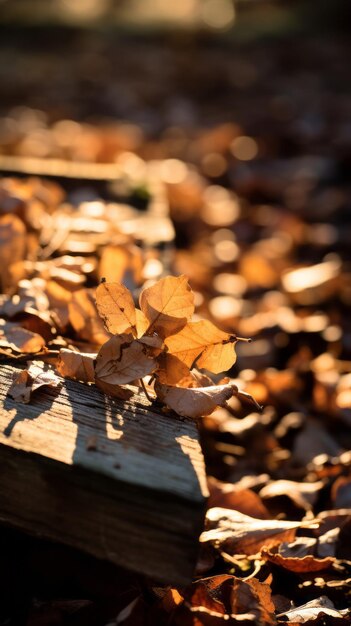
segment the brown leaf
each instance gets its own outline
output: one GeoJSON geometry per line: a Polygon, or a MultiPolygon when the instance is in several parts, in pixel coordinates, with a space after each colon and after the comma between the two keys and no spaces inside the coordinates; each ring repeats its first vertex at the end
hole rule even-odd
{"type": "Polygon", "coordinates": [[[35,311],[40,314],[47,313],[49,306],[49,301],[46,292],[46,281],[41,278],[35,278],[31,280],[24,279],[19,282],[16,295],[9,298],[2,305],[1,310],[4,315],[11,318],[17,314],[22,312],[35,311]]]}
{"type": "MultiPolygon", "coordinates": [[[[297,528],[310,524],[301,522],[274,520],[264,520],[253,518],[233,510],[217,507],[208,510],[206,516],[206,526],[208,529],[203,532],[200,538],[201,543],[210,542],[219,547],[227,553],[231,555],[236,554],[244,554],[248,555],[258,553],[263,546],[270,547],[277,545],[284,541],[290,541],[294,539],[297,528]]],[[[311,522],[312,527],[315,524],[311,522]]]]}
{"type": "Polygon", "coordinates": [[[133,299],[129,290],[123,285],[119,283],[113,283],[103,282],[97,287],[96,294],[96,304],[99,314],[103,320],[105,326],[111,334],[119,334],[131,329],[134,335],[136,332],[136,311],[133,299]]]}
{"type": "Polygon", "coordinates": [[[185,604],[192,614],[197,617],[199,621],[194,623],[207,625],[225,623],[246,625],[252,623],[258,626],[271,626],[275,623],[274,616],[274,605],[271,599],[271,591],[269,586],[254,579],[245,581],[232,575],[223,574],[198,580],[185,591],[185,604]]]}
{"type": "Polygon", "coordinates": [[[327,596],[321,596],[302,605],[277,615],[278,620],[283,623],[294,624],[320,624],[321,626],[326,623],[325,618],[332,618],[332,624],[341,624],[346,626],[350,623],[347,617],[350,613],[349,609],[336,610],[332,601],[327,596]]]}
{"type": "Polygon", "coordinates": [[[262,557],[274,564],[295,573],[310,573],[325,570],[331,567],[335,560],[332,558],[324,558],[320,559],[315,557],[312,555],[307,555],[302,557],[284,556],[275,548],[273,549],[263,549],[261,552],[262,557]]]}
{"type": "Polygon", "coordinates": [[[63,348],[60,350],[59,359],[57,366],[57,370],[63,377],[72,378],[87,383],[94,382],[95,377],[94,362],[97,354],[82,353],[63,348]]]}
{"type": "Polygon", "coordinates": [[[12,264],[21,261],[25,258],[26,248],[26,229],[24,224],[16,215],[8,214],[0,217],[0,275],[2,291],[7,292],[14,286],[10,269],[12,264]]]}
{"type": "Polygon", "coordinates": [[[61,382],[53,370],[43,363],[39,362],[34,363],[30,362],[27,369],[16,373],[14,375],[13,381],[8,391],[8,395],[18,402],[26,403],[30,402],[32,393],[39,388],[45,385],[56,388],[63,383],[61,382]]]}
{"type": "Polygon", "coordinates": [[[208,320],[203,320],[196,322],[190,322],[175,335],[167,338],[165,342],[170,353],[191,368],[196,364],[197,367],[207,369],[215,373],[219,373],[230,369],[236,360],[235,347],[236,337],[223,332],[208,320]]]}
{"type": "MultiPolygon", "coordinates": [[[[316,503],[319,492],[324,486],[324,482],[320,481],[311,483],[300,483],[284,479],[273,481],[262,488],[259,494],[270,510],[275,506],[275,508],[280,511],[285,498],[289,498],[297,508],[306,511],[311,510],[313,505],[316,503]]],[[[273,513],[277,512],[274,510],[273,513]]]]}
{"type": "Polygon", "coordinates": [[[142,270],[143,266],[142,253],[141,249],[132,244],[124,245],[112,245],[104,247],[101,256],[99,267],[99,279],[105,277],[110,284],[114,282],[121,283],[126,277],[126,275],[130,276],[136,286],[142,282],[142,270]]]}
{"type": "Polygon", "coordinates": [[[81,339],[88,341],[97,345],[101,345],[107,341],[110,335],[105,330],[96,308],[92,291],[87,289],[82,289],[73,293],[72,300],[68,303],[69,315],[69,320],[75,330],[81,339]]]}
{"type": "Polygon", "coordinates": [[[254,614],[256,626],[269,626],[275,624],[274,613],[274,605],[271,598],[271,589],[269,585],[259,582],[256,578],[245,581],[239,579],[235,579],[231,602],[234,615],[247,612],[254,614]]]}
{"type": "Polygon", "coordinates": [[[269,514],[260,497],[253,490],[243,488],[232,483],[225,483],[218,480],[213,477],[209,476],[207,480],[210,493],[208,504],[208,508],[219,507],[236,510],[249,516],[261,519],[265,519],[269,518],[269,514]]]}
{"type": "Polygon", "coordinates": [[[185,377],[190,376],[190,371],[188,367],[181,361],[176,357],[169,353],[163,352],[158,358],[159,367],[157,371],[157,377],[158,381],[162,384],[171,385],[175,385],[185,377]]]}
{"type": "Polygon", "coordinates": [[[97,356],[95,370],[95,379],[114,385],[119,385],[128,383],[152,373],[157,366],[155,359],[149,355],[148,348],[138,340],[133,340],[133,335],[124,334],[120,335],[116,335],[102,346],[97,356]]]}
{"type": "Polygon", "coordinates": [[[158,398],[170,408],[180,415],[194,418],[210,414],[218,406],[223,406],[228,399],[237,391],[236,385],[232,384],[213,386],[198,388],[186,388],[160,384],[156,382],[155,389],[158,398]]]}
{"type": "Polygon", "coordinates": [[[183,275],[178,277],[174,277],[168,276],[158,281],[152,286],[143,290],[140,296],[140,307],[145,316],[149,321],[149,326],[148,333],[157,332],[163,339],[178,332],[186,325],[188,320],[194,312],[194,295],[188,283],[187,277],[183,275]]]}
{"type": "Polygon", "coordinates": [[[0,347],[4,348],[8,348],[16,352],[25,353],[36,353],[41,351],[45,346],[45,341],[43,337],[26,329],[15,323],[7,322],[0,320],[0,347]]]}
{"type": "Polygon", "coordinates": [[[148,320],[140,309],[135,309],[136,319],[136,325],[137,337],[139,338],[143,336],[145,334],[149,327],[149,322],[148,320]]]}

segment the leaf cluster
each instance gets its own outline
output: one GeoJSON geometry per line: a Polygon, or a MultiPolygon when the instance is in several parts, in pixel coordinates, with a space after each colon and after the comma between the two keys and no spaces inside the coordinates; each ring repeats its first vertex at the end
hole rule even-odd
{"type": "Polygon", "coordinates": [[[125,398],[130,393],[121,386],[140,381],[146,391],[142,378],[150,375],[149,386],[153,383],[153,391],[157,398],[180,415],[197,417],[211,413],[218,405],[223,405],[232,395],[245,396],[234,384],[227,381],[216,386],[208,376],[199,372],[197,367],[217,374],[230,369],[236,360],[235,346],[238,340],[236,336],[223,332],[208,320],[190,321],[195,309],[194,296],[186,276],[182,275],[178,277],[168,276],[141,291],[139,302],[140,308],[136,308],[131,292],[121,283],[102,281],[96,291],[96,306],[106,329],[111,335],[96,355],[78,353],[65,349],[61,350],[58,368],[62,375],[94,383],[104,392],[115,397],[125,398]]]}

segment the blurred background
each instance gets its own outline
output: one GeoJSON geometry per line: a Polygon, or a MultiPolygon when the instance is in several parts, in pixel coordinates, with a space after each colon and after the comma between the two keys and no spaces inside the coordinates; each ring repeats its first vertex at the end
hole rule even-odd
{"type": "MultiPolygon", "coordinates": [[[[294,371],[295,380],[285,378],[280,384],[296,385],[296,372],[312,374],[296,387],[295,409],[308,399],[308,404],[332,400],[339,415],[350,415],[351,281],[350,255],[351,227],[350,198],[351,122],[349,3],[296,0],[179,0],[175,3],[152,0],[2,0],[0,15],[0,166],[4,176],[1,189],[2,213],[17,213],[26,225],[27,251],[18,255],[18,263],[2,278],[3,290],[12,295],[22,280],[43,274],[34,263],[64,254],[89,256],[90,272],[80,266],[80,277],[75,285],[56,276],[55,280],[70,290],[94,287],[101,276],[126,282],[133,290],[170,272],[187,274],[197,295],[197,313],[216,322],[221,328],[256,339],[252,344],[239,344],[239,368],[234,370],[263,404],[272,400],[269,378],[273,370],[294,371]],[[138,261],[128,247],[132,239],[139,247],[138,261]],[[47,245],[56,230],[62,233],[55,245],[47,245]],[[316,380],[325,390],[314,396],[316,380]],[[47,191],[45,180],[59,185],[47,191]]],[[[71,333],[68,317],[58,330],[71,333]]]]}
{"type": "MultiPolygon", "coordinates": [[[[313,510],[308,503],[291,505],[285,481],[327,480],[313,511],[351,507],[351,318],[351,175],[350,1],[346,0],[71,0],[6,0],[0,1],[0,239],[1,324],[16,323],[41,335],[51,348],[70,347],[93,352],[106,337],[94,305],[94,289],[102,277],[123,282],[137,295],[142,286],[170,273],[188,275],[196,297],[196,315],[213,320],[223,330],[253,339],[252,344],[237,343],[238,362],[228,374],[265,406],[261,415],[233,399],[201,422],[200,428],[208,475],[260,494],[271,481],[285,480],[280,493],[263,498],[270,515],[298,519],[313,510]]],[[[45,567],[32,595],[27,597],[27,582],[18,593],[27,599],[33,625],[52,622],[35,621],[50,567],[45,567]]],[[[74,597],[63,572],[66,597],[74,597]]],[[[4,625],[13,606],[3,608],[4,625]]],[[[79,597],[96,597],[84,587],[79,597]]],[[[115,588],[110,604],[117,614],[115,588]]],[[[14,348],[2,342],[3,355],[14,348]]],[[[54,576],[50,595],[58,594],[54,576]]],[[[104,617],[113,615],[101,602],[104,617]]],[[[17,589],[18,576],[14,568],[13,585],[17,589]]],[[[3,579],[7,581],[9,569],[3,566],[3,579]]],[[[7,562],[15,562],[10,548],[7,562]]]]}

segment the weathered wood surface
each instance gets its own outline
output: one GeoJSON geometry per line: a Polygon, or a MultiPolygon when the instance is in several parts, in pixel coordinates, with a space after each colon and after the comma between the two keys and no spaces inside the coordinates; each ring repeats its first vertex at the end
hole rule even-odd
{"type": "Polygon", "coordinates": [[[138,395],[127,402],[109,400],[96,387],[65,380],[60,391],[44,388],[35,393],[30,404],[18,404],[8,397],[7,393],[15,367],[0,364],[0,521],[30,533],[54,539],[163,581],[183,584],[191,575],[197,555],[197,539],[202,527],[207,492],[203,460],[196,427],[191,420],[165,414],[138,395]]]}

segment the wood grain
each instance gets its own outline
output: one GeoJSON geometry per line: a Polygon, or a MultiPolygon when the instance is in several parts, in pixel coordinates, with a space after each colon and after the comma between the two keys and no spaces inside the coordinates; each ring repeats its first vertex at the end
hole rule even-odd
{"type": "Polygon", "coordinates": [[[108,399],[96,387],[64,380],[60,392],[47,388],[34,394],[30,405],[18,404],[8,397],[7,393],[15,367],[1,364],[0,393],[0,520],[27,532],[57,540],[136,571],[170,583],[183,584],[191,576],[197,553],[197,539],[202,528],[207,491],[203,459],[196,427],[193,421],[165,413],[138,395],[127,402],[108,399]]]}

